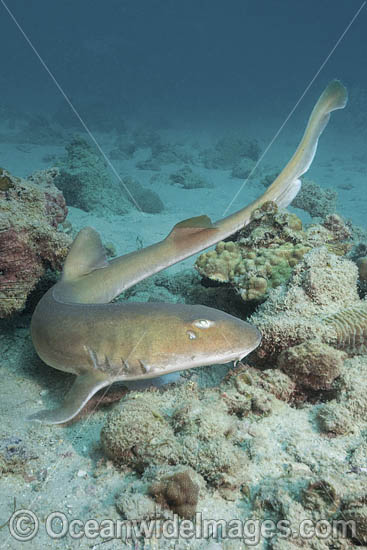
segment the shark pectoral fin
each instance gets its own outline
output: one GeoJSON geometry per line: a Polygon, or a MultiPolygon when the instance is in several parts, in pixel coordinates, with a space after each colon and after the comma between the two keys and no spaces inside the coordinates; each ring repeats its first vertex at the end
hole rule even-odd
{"type": "Polygon", "coordinates": [[[59,408],[52,410],[42,410],[27,417],[27,420],[48,424],[59,424],[67,422],[76,416],[95,393],[102,388],[111,384],[111,381],[104,375],[98,371],[77,376],[73,385],[65,397],[63,404],[59,408]]]}

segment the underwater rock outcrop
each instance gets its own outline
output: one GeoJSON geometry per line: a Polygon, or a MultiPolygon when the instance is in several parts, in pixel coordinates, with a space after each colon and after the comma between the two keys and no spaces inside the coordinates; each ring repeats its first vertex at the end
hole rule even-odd
{"type": "Polygon", "coordinates": [[[208,188],[212,188],[213,184],[197,173],[194,172],[189,165],[185,165],[180,169],[170,174],[168,179],[168,183],[172,185],[176,185],[186,189],[208,188]]]}
{"type": "Polygon", "coordinates": [[[304,179],[302,182],[302,186],[300,192],[292,202],[292,206],[298,208],[302,209],[309,213],[313,217],[319,217],[323,219],[327,216],[336,212],[338,196],[337,192],[329,188],[326,189],[321,187],[316,183],[310,180],[304,179]]]}
{"type": "Polygon", "coordinates": [[[77,136],[65,146],[66,156],[59,161],[59,174],[54,184],[63,192],[67,204],[87,211],[93,211],[102,214],[107,210],[119,214],[127,213],[132,207],[128,200],[121,184],[116,177],[112,177],[102,156],[84,138],[77,136]]]}
{"type": "Polygon", "coordinates": [[[153,390],[142,393],[132,393],[120,402],[113,412],[109,415],[101,433],[101,442],[107,456],[120,466],[128,466],[140,473],[153,466],[157,467],[184,466],[190,467],[210,485],[217,488],[225,499],[238,490],[235,481],[236,472],[245,467],[245,457],[236,446],[237,438],[236,424],[228,412],[227,405],[216,391],[199,392],[193,384],[163,395],[153,390]]]}
{"type": "Polygon", "coordinates": [[[200,255],[196,262],[195,267],[202,276],[216,281],[230,284],[244,301],[262,301],[268,296],[270,291],[289,281],[293,270],[307,252],[316,247],[326,245],[329,250],[339,255],[345,254],[351,246],[348,242],[350,234],[340,218],[336,216],[328,216],[323,225],[312,225],[303,230],[302,221],[295,215],[278,209],[275,203],[265,203],[262,207],[254,211],[250,224],[237,234],[234,240],[222,241],[217,244],[215,249],[200,255]]]}
{"type": "Polygon", "coordinates": [[[158,213],[164,209],[164,205],[156,192],[143,186],[137,181],[130,177],[119,178],[113,177],[107,167],[106,163],[99,153],[81,137],[75,137],[66,147],[67,154],[60,163],[60,171],[55,183],[59,189],[63,191],[67,204],[88,211],[93,211],[104,216],[108,211],[120,215],[126,213],[134,207],[148,213],[158,213]]]}
{"type": "Polygon", "coordinates": [[[263,336],[261,345],[254,353],[258,362],[274,362],[282,351],[310,340],[321,341],[349,353],[358,353],[359,343],[353,341],[353,335],[356,327],[352,312],[365,307],[358,294],[357,283],[358,274],[356,264],[342,256],[337,256],[324,247],[319,247],[310,251],[295,268],[288,284],[275,289],[270,293],[267,301],[260,305],[250,319],[261,331],[263,336]],[[345,316],[345,321],[338,319],[339,315],[345,316]]]}
{"type": "Polygon", "coordinates": [[[292,347],[282,352],[278,359],[278,367],[293,380],[300,389],[309,390],[327,390],[331,389],[334,382],[340,375],[343,362],[347,358],[347,354],[324,343],[316,341],[310,341],[292,347]]]}
{"type": "Polygon", "coordinates": [[[254,161],[258,160],[261,150],[256,140],[252,140],[241,136],[229,135],[218,140],[213,149],[206,149],[200,152],[200,159],[206,168],[211,169],[233,169],[233,167],[241,163],[242,159],[248,158],[254,161]]]}
{"type": "Polygon", "coordinates": [[[45,272],[46,268],[60,269],[67,254],[71,241],[71,237],[57,230],[57,226],[64,221],[67,214],[67,209],[63,195],[53,184],[58,175],[57,168],[37,172],[27,179],[15,177],[5,170],[1,168],[0,176],[0,318],[8,316],[23,309],[28,296],[45,272]]]}
{"type": "Polygon", "coordinates": [[[192,479],[189,470],[178,472],[164,478],[158,482],[152,484],[149,488],[149,493],[160,506],[170,509],[174,513],[184,518],[189,519],[195,515],[198,501],[199,487],[192,479]]]}
{"type": "Polygon", "coordinates": [[[357,262],[359,278],[359,282],[360,288],[363,293],[367,293],[367,256],[365,256],[358,259],[357,262]]]}
{"type": "Polygon", "coordinates": [[[128,200],[133,203],[133,200],[143,212],[154,214],[159,213],[164,210],[164,205],[158,194],[152,189],[147,188],[140,184],[141,183],[129,176],[123,178],[124,188],[124,192],[126,195],[126,189],[128,192],[128,200]]]}

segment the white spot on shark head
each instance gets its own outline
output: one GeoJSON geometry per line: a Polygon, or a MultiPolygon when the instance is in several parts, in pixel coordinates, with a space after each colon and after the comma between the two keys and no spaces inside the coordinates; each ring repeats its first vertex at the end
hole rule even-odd
{"type": "Polygon", "coordinates": [[[205,329],[215,325],[215,322],[207,319],[200,319],[193,321],[193,325],[199,328],[205,329]]]}

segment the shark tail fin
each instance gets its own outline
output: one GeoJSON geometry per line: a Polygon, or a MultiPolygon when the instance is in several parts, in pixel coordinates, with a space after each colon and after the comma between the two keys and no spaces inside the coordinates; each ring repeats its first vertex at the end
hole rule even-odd
{"type": "Polygon", "coordinates": [[[347,91],[343,84],[338,80],[332,80],[322,93],[312,111],[303,137],[296,151],[289,162],[261,198],[261,202],[268,201],[275,201],[279,207],[286,208],[293,200],[301,188],[301,183],[300,176],[308,170],[312,162],[316,152],[319,138],[328,123],[332,111],[344,108],[348,99],[347,91]]]}
{"type": "Polygon", "coordinates": [[[62,282],[70,282],[90,273],[95,270],[109,266],[99,233],[91,227],[84,227],[78,234],[73,242],[70,250],[64,264],[62,275],[62,282]]]}

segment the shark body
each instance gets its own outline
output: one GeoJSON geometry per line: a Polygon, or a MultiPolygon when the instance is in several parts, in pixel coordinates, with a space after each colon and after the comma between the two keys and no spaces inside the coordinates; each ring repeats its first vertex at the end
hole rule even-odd
{"type": "Polygon", "coordinates": [[[204,306],[164,303],[109,303],[119,294],[144,279],[228,237],[249,223],[253,211],[267,201],[275,201],[279,207],[289,206],[301,187],[300,176],[308,170],[315,155],[319,138],[327,123],[333,110],[344,108],[347,101],[347,91],[341,83],[336,80],[330,83],[319,98],[312,112],[302,139],[292,158],[264,194],[249,205],[215,223],[206,216],[193,217],[177,224],[163,241],[107,262],[99,234],[89,226],[79,232],[66,259],[60,281],[47,292],[36,307],[31,324],[32,339],[37,353],[45,363],[57,369],[75,374],[76,380],[61,406],[54,410],[44,410],[29,416],[31,420],[53,424],[63,423],[72,419],[98,390],[117,381],[127,381],[151,378],[172,372],[194,367],[240,360],[258,346],[262,337],[257,328],[224,312],[204,306]]]}

